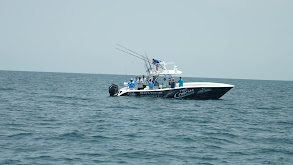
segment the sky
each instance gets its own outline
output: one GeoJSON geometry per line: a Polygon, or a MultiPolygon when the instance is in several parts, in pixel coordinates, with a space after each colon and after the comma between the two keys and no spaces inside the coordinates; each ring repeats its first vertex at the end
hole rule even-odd
{"type": "MultiPolygon", "coordinates": [[[[293,0],[287,0],[162,0],[150,0],[146,1],[132,0],[20,0],[0,0],[0,70],[59,72],[90,73],[101,74],[122,74],[139,75],[144,74],[144,63],[140,60],[121,52],[116,49],[118,43],[141,54],[147,53],[150,58],[155,58],[168,62],[174,62],[183,73],[183,77],[229,78],[244,79],[285,80],[293,80],[293,0]]],[[[167,65],[172,70],[173,65],[167,65]]]]}

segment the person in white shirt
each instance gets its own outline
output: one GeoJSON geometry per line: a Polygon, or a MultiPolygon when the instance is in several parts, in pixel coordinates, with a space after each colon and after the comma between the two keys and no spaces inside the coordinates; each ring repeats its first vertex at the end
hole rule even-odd
{"type": "Polygon", "coordinates": [[[143,81],[140,76],[137,81],[138,86],[138,90],[143,90],[144,89],[143,85],[143,81]]]}
{"type": "Polygon", "coordinates": [[[148,84],[148,80],[149,79],[145,78],[144,74],[142,79],[143,81],[143,88],[145,88],[148,84]]]}
{"type": "Polygon", "coordinates": [[[167,79],[165,78],[164,77],[162,84],[162,89],[170,87],[169,86],[169,82],[165,80],[167,79]]]}

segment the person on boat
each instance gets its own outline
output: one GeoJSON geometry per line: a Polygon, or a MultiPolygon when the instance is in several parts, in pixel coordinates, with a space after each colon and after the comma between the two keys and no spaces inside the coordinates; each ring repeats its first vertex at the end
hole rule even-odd
{"type": "Polygon", "coordinates": [[[148,85],[148,81],[147,78],[145,78],[144,74],[142,79],[143,81],[143,88],[144,88],[148,85]]]}
{"type": "Polygon", "coordinates": [[[134,84],[132,77],[128,83],[128,85],[129,89],[133,90],[135,87],[135,82],[134,84]]]}
{"type": "Polygon", "coordinates": [[[155,77],[154,76],[152,81],[154,84],[154,86],[157,82],[155,77]]]}
{"type": "Polygon", "coordinates": [[[165,80],[167,79],[165,78],[164,77],[162,84],[162,89],[167,88],[168,88],[169,84],[169,82],[165,80]]]}
{"type": "Polygon", "coordinates": [[[175,80],[176,79],[172,78],[171,83],[171,88],[175,88],[176,85],[175,80]]]}
{"type": "Polygon", "coordinates": [[[137,85],[138,80],[138,76],[135,76],[135,78],[133,80],[136,85],[137,85]]]}
{"type": "Polygon", "coordinates": [[[153,64],[156,65],[156,71],[158,71],[158,69],[160,61],[156,59],[153,59],[153,64]]]}
{"type": "Polygon", "coordinates": [[[135,85],[135,89],[138,89],[138,76],[134,76],[136,77],[133,79],[133,81],[135,85]]]}
{"type": "Polygon", "coordinates": [[[143,84],[143,79],[142,81],[141,77],[139,77],[137,82],[138,86],[138,90],[143,90],[144,89],[143,84]]]}
{"type": "Polygon", "coordinates": [[[149,89],[152,90],[154,86],[154,85],[151,79],[149,79],[148,86],[149,84],[149,89]]]}
{"type": "Polygon", "coordinates": [[[183,81],[181,77],[180,77],[178,81],[179,85],[179,87],[183,87],[183,81]]]}
{"type": "Polygon", "coordinates": [[[158,86],[159,89],[159,84],[155,77],[153,77],[153,82],[154,86],[158,86]]]}

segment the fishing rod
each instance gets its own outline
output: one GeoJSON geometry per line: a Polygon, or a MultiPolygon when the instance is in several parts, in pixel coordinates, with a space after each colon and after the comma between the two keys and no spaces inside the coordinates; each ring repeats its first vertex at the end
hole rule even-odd
{"type": "Polygon", "coordinates": [[[152,69],[150,61],[146,52],[145,51],[145,55],[148,61],[148,62],[150,69],[152,69]]]}
{"type": "MultiPolygon", "coordinates": [[[[146,56],[144,56],[136,52],[121,45],[116,43],[117,45],[123,48],[136,54],[137,56],[138,54],[141,58],[139,59],[144,58],[149,64],[149,66],[152,71],[151,63],[151,59],[150,61],[149,59],[146,53],[145,52],[146,56]]],[[[165,69],[161,66],[158,66],[163,69],[165,69]]],[[[121,50],[120,48],[119,50],[121,50]]],[[[136,55],[135,57],[137,57],[136,55]]]]}
{"type": "Polygon", "coordinates": [[[147,74],[148,77],[149,75],[149,71],[147,70],[149,70],[146,64],[146,61],[144,66],[147,74]]]}
{"type": "Polygon", "coordinates": [[[145,59],[148,60],[146,57],[134,51],[123,46],[119,44],[116,44],[119,46],[131,52],[135,53],[135,54],[140,56],[140,57],[145,59]]]}
{"type": "Polygon", "coordinates": [[[117,48],[116,49],[118,50],[128,54],[135,57],[147,62],[150,62],[148,60],[141,57],[133,54],[124,50],[117,48]]]}
{"type": "MultiPolygon", "coordinates": [[[[121,45],[116,43],[117,45],[129,51],[131,51],[129,52],[128,52],[124,50],[117,48],[115,48],[123,52],[138,58],[143,60],[149,63],[150,70],[154,69],[151,67],[151,59],[150,61],[148,57],[146,53],[146,56],[144,56],[136,52],[121,45]],[[137,55],[132,54],[135,53],[137,55]],[[130,53],[130,52],[132,52],[134,53],[130,53]]],[[[164,69],[164,67],[160,65],[157,67],[161,67],[159,68],[164,69]]]]}

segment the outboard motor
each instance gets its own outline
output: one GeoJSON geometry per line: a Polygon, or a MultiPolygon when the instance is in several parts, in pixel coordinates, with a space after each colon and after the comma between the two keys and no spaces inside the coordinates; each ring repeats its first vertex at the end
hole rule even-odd
{"type": "Polygon", "coordinates": [[[113,84],[109,86],[109,92],[110,96],[113,96],[117,94],[118,92],[118,85],[114,84],[113,84]]]}

